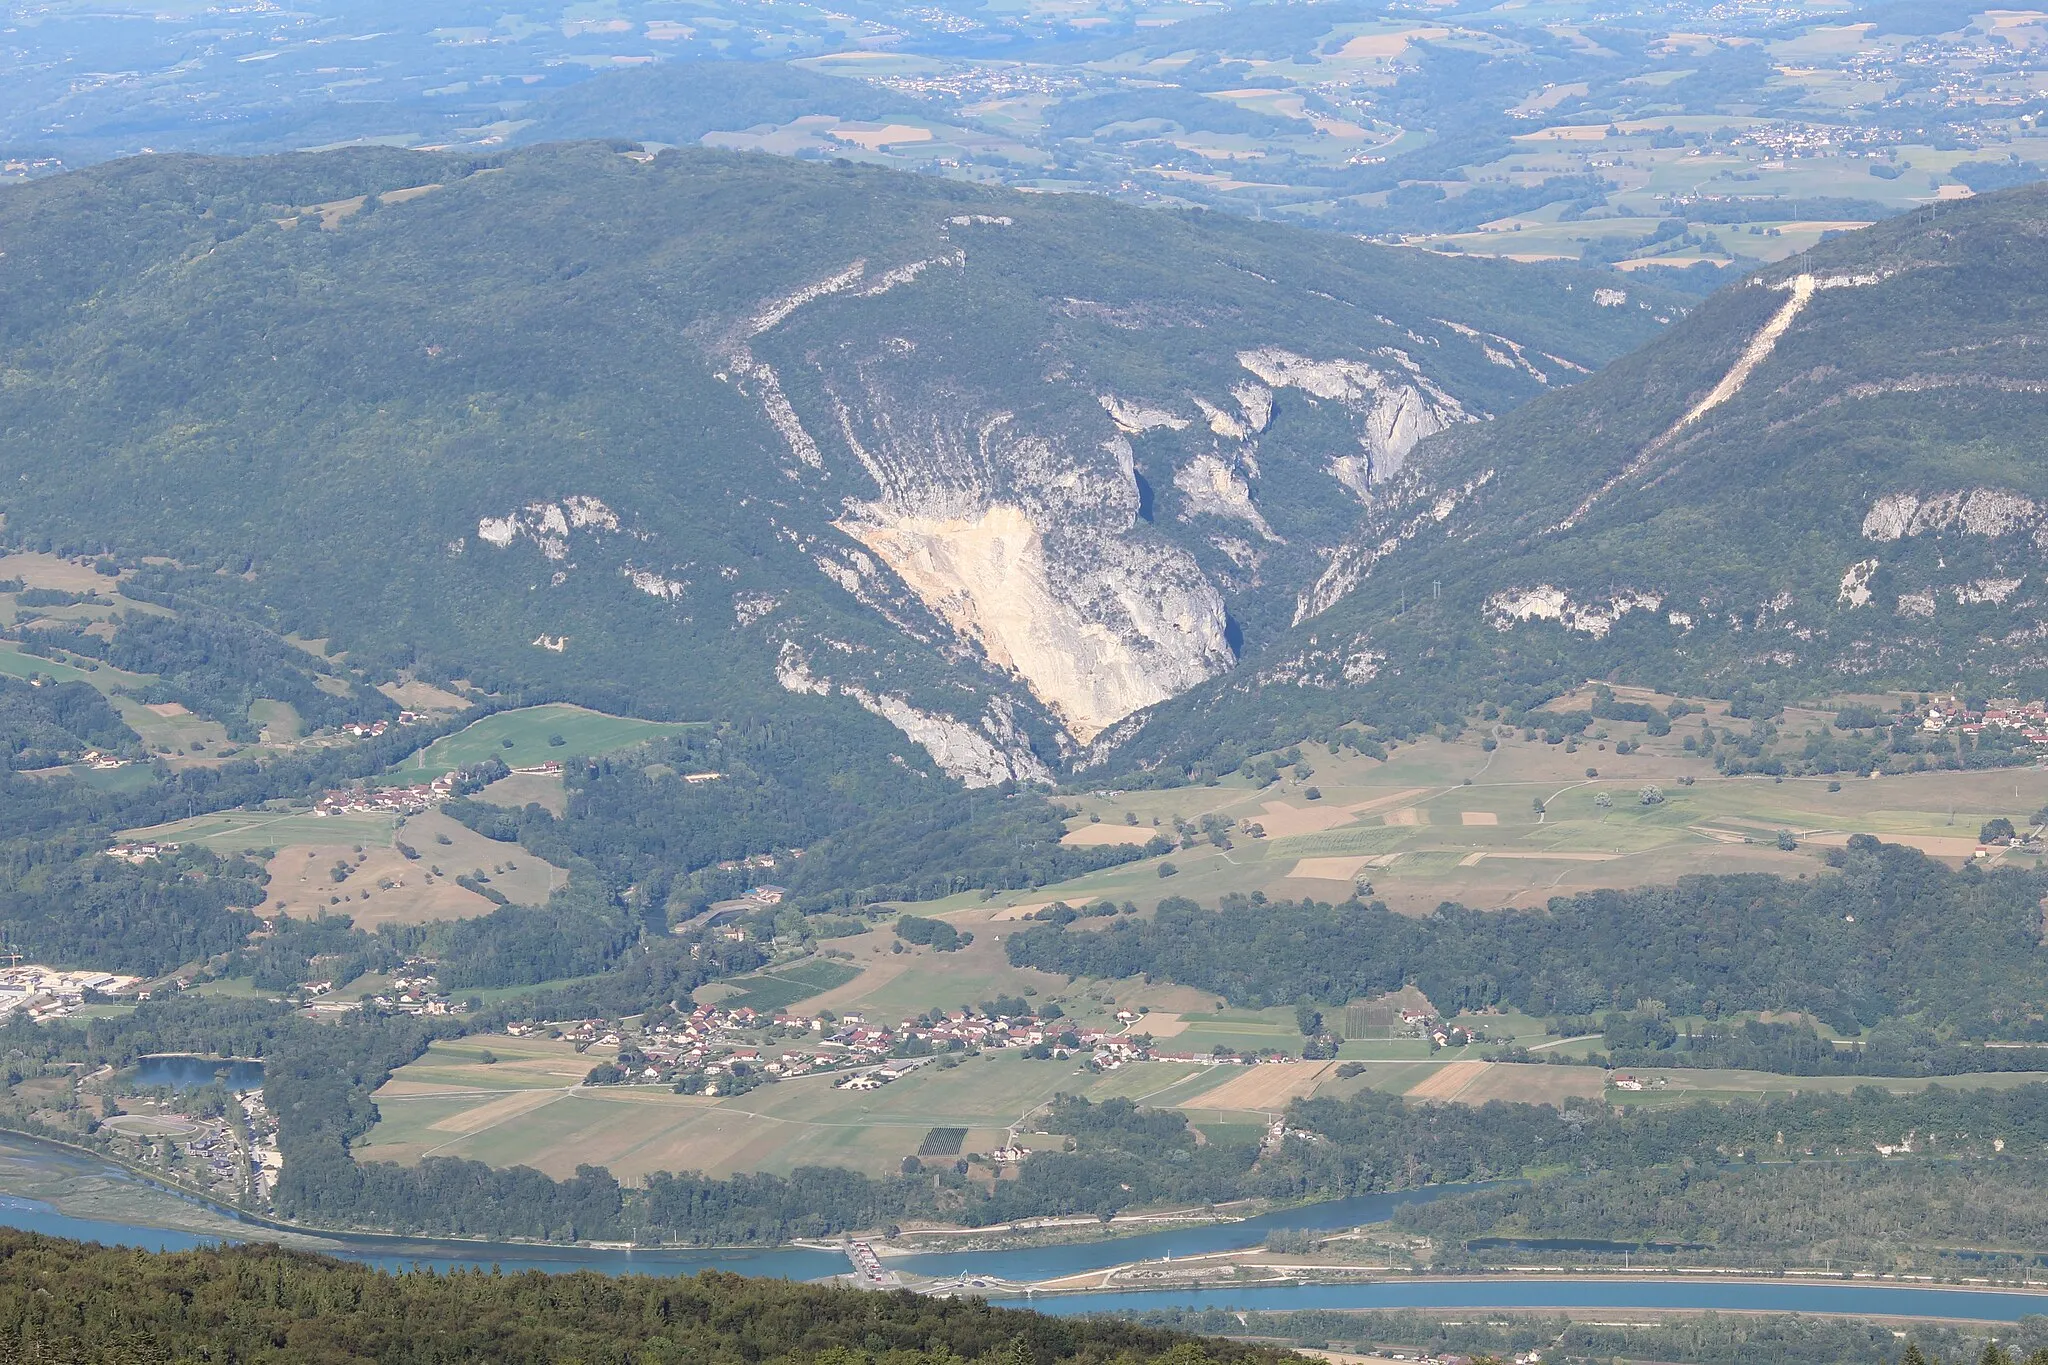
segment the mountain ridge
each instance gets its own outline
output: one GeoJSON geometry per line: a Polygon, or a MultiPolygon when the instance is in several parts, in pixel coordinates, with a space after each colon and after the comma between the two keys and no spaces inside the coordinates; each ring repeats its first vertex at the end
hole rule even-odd
{"type": "MultiPolygon", "coordinates": [[[[2048,488],[2031,447],[2048,381],[2040,347],[2045,302],[2033,267],[2048,229],[2048,187],[2034,186],[1937,206],[1835,239],[1711,296],[1665,334],[1575,388],[1542,396],[1492,424],[1456,426],[1425,441],[1330,558],[1293,631],[1247,662],[1251,674],[1279,682],[1291,664],[1330,695],[1268,705],[1296,731],[1391,718],[1408,727],[1456,723],[1485,701],[1530,707],[1590,678],[1724,697],[1744,688],[1788,696],[1885,687],[2042,691],[2048,684],[2040,530],[2048,488]],[[1344,658],[1370,660],[1371,687],[1359,694],[1340,670],[1344,658]]],[[[1197,689],[1145,718],[1151,735],[1127,738],[1135,762],[1202,749],[1204,728],[1267,729],[1234,695],[1242,677],[1197,689]]]]}
{"type": "Polygon", "coordinates": [[[361,151],[280,160],[142,159],[33,183],[0,198],[4,468],[10,535],[172,559],[137,581],[325,640],[372,670],[553,692],[650,714],[764,704],[762,688],[850,703],[888,719],[955,776],[980,784],[1046,777],[1142,710],[1217,675],[1288,627],[1303,575],[1432,431],[1483,420],[1593,369],[1675,317],[1671,297],[1583,272],[1450,260],[1210,215],[1144,212],[1080,196],[1031,196],[879,171],[709,152],[624,153],[604,144],[566,144],[485,157],[361,151]]]}

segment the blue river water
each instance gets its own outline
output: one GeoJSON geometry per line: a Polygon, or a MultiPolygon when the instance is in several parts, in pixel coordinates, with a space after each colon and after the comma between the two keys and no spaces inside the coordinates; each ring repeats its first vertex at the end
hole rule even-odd
{"type": "MultiPolygon", "coordinates": [[[[1054,1315],[1128,1314],[1163,1308],[1302,1309],[1415,1309],[1558,1308],[1760,1311],[1944,1318],[2004,1322],[2048,1312],[2048,1295],[1844,1282],[1728,1281],[1676,1276],[1647,1279],[1574,1279],[1560,1276],[1439,1280],[1035,1295],[1013,1301],[1054,1315]]],[[[678,1250],[540,1246],[362,1235],[320,1238],[319,1252],[389,1270],[475,1268],[679,1276],[710,1269],[802,1281],[847,1273],[848,1261],[837,1251],[796,1248],[678,1250]]],[[[931,1253],[888,1259],[892,1269],[940,1278],[964,1274],[1015,1281],[1036,1280],[1165,1256],[1184,1257],[1257,1245],[1273,1230],[1346,1228],[1387,1219],[1398,1204],[1458,1192],[1450,1185],[1427,1191],[1364,1197],[1288,1209],[1234,1223],[1178,1228],[1106,1241],[1004,1251],[931,1253]]],[[[117,1221],[73,1217],[35,1200],[0,1194],[0,1225],[83,1241],[175,1251],[213,1244],[222,1239],[117,1221]]],[[[127,1177],[127,1173],[82,1153],[10,1134],[0,1137],[0,1164],[32,1166],[46,1173],[127,1177]]],[[[251,1224],[242,1240],[265,1240],[265,1230],[251,1224]]]]}
{"type": "Polygon", "coordinates": [[[1110,1240],[1003,1251],[947,1252],[889,1258],[891,1269],[938,1278],[969,1274],[1019,1281],[1036,1281],[1143,1260],[1185,1257],[1246,1248],[1262,1244],[1269,1232],[1281,1230],[1334,1230],[1387,1221],[1398,1205],[1432,1200],[1478,1188],[1472,1185],[1443,1185],[1424,1190],[1357,1197],[1289,1208],[1237,1222],[1171,1229],[1110,1240]]]}
{"type": "Polygon", "coordinates": [[[1180,1307],[1275,1311],[1291,1309],[1523,1309],[1700,1310],[1945,1318],[2006,1323],[2048,1312],[2048,1294],[1843,1283],[1752,1281],[1699,1281],[1687,1276],[1653,1280],[1540,1278],[1475,1279],[1343,1285],[1117,1292],[1035,1297],[1030,1306],[1051,1315],[1126,1314],[1180,1307]]]}

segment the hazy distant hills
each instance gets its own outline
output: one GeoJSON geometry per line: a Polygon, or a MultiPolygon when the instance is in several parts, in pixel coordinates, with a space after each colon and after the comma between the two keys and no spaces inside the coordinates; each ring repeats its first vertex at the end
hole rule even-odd
{"type": "Polygon", "coordinates": [[[933,107],[875,84],[815,73],[805,68],[777,63],[661,63],[625,69],[547,92],[522,108],[518,140],[528,143],[577,139],[616,139],[691,147],[711,133],[740,131],[760,125],[781,125],[811,115],[837,120],[870,121],[932,116],[933,107]]]}
{"type": "Polygon", "coordinates": [[[1026,196],[865,169],[694,151],[651,159],[588,143],[480,158],[366,151],[266,160],[140,159],[36,183],[0,196],[0,505],[11,537],[177,559],[154,572],[174,588],[349,649],[352,664],[550,692],[655,714],[698,714],[804,695],[845,697],[892,720],[973,781],[1042,773],[1139,710],[1235,669],[1289,628],[1338,546],[1398,482],[1418,440],[1497,417],[1663,331],[1670,301],[1592,275],[1454,260],[1220,218],[1137,212],[1087,197],[1026,196]]]}

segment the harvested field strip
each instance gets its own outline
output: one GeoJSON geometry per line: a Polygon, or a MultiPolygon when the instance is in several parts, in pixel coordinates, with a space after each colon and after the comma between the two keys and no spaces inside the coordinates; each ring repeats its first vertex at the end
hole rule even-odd
{"type": "Polygon", "coordinates": [[[1607,1072],[1596,1067],[1537,1064],[1495,1063],[1456,1097],[1458,1102],[1478,1106],[1496,1099],[1512,1103],[1562,1104],[1565,1099],[1600,1100],[1603,1096],[1607,1072]]]}
{"type": "Polygon", "coordinates": [[[1104,846],[1124,844],[1143,844],[1158,836],[1159,831],[1148,826],[1137,826],[1103,822],[1086,824],[1065,834],[1061,841],[1071,846],[1104,846]]]}
{"type": "Polygon", "coordinates": [[[1336,1063],[1328,1061],[1265,1063],[1249,1067],[1216,1088],[1186,1102],[1202,1109],[1232,1110],[1262,1112],[1282,1110],[1291,1100],[1310,1094],[1336,1063]]]}
{"type": "Polygon", "coordinates": [[[1405,789],[1383,796],[1348,805],[1344,808],[1355,815],[1366,814],[1387,806],[1400,804],[1426,794],[1431,789],[1418,787],[1405,789]]]}
{"type": "Polygon", "coordinates": [[[1269,837],[1280,838],[1315,833],[1353,823],[1356,817],[1349,809],[1335,806],[1297,806],[1284,801],[1265,801],[1262,806],[1262,812],[1256,819],[1269,837]]]}
{"type": "Polygon", "coordinates": [[[1483,1077],[1493,1064],[1482,1061],[1456,1061],[1448,1064],[1406,1092],[1408,1099],[1444,1102],[1456,1100],[1483,1077]]]}
{"type": "Polygon", "coordinates": [[[1362,856],[1305,858],[1298,860],[1288,874],[1288,878],[1301,879],[1346,881],[1351,879],[1369,863],[1370,857],[1362,856]]]}
{"type": "Polygon", "coordinates": [[[531,1091],[507,1096],[436,1121],[428,1125],[431,1131],[467,1136],[482,1131],[506,1120],[522,1115],[558,1100],[567,1092],[561,1089],[531,1091]]]}
{"type": "Polygon", "coordinates": [[[1610,852],[1545,850],[1482,850],[1468,854],[1459,861],[1458,866],[1463,867],[1475,866],[1486,860],[1535,860],[1581,862],[1601,862],[1612,861],[1627,855],[1610,852]]]}

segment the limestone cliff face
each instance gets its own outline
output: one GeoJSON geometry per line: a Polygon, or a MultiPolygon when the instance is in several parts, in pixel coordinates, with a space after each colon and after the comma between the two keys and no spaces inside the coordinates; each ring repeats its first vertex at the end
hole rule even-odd
{"type": "Polygon", "coordinates": [[[873,497],[848,497],[835,524],[885,563],[931,611],[999,668],[1013,672],[1081,743],[1116,721],[1213,676],[1231,664],[1222,597],[1188,553],[1139,526],[1139,495],[1129,451],[1104,414],[1081,409],[1029,423],[1010,412],[991,409],[949,387],[933,392],[906,359],[893,366],[878,360],[833,386],[842,440],[876,489],[873,497]]]}
{"type": "Polygon", "coordinates": [[[715,374],[753,408],[785,491],[758,511],[848,605],[885,621],[910,648],[849,650],[797,610],[778,616],[780,637],[808,660],[801,687],[853,698],[922,743],[947,770],[977,783],[1024,775],[1039,758],[1081,759],[1142,712],[1235,668],[1241,646],[1230,605],[1244,600],[1248,617],[1306,620],[1348,594],[1384,554],[1442,524],[1472,488],[1437,489],[1414,465],[1417,445],[1553,382],[1521,342],[1461,323],[1421,317],[1400,324],[1303,283],[1249,308],[1189,309],[1184,280],[1155,280],[1159,298],[1075,299],[1053,278],[1020,292],[1017,279],[1060,269],[1023,219],[955,215],[932,223],[896,256],[818,262],[809,276],[729,317],[707,347],[715,374]],[[1016,726],[991,727],[998,704],[1015,706],[1016,726]]]}
{"type": "MultiPolygon", "coordinates": [[[[831,524],[887,567],[933,616],[995,668],[1017,679],[1074,740],[1083,744],[1117,721],[1214,676],[1232,665],[1223,597],[1190,553],[1143,524],[1132,450],[1122,433],[1136,426],[1131,411],[1097,402],[1073,385],[1058,385],[1028,414],[1007,406],[955,363],[942,342],[897,334],[880,315],[870,322],[859,308],[862,271],[837,274],[806,301],[847,293],[830,322],[842,342],[830,352],[805,345],[802,382],[788,375],[791,364],[754,358],[767,348],[764,327],[749,342],[752,373],[779,372],[775,392],[761,394],[764,412],[795,452],[819,451],[821,493],[839,489],[831,524]]],[[[765,308],[778,326],[797,312],[765,308]]],[[[953,281],[916,282],[902,285],[943,290],[953,281]]]]}
{"type": "Polygon", "coordinates": [[[1420,366],[1404,351],[1391,347],[1382,348],[1371,362],[1355,359],[1312,359],[1275,345],[1243,351],[1238,358],[1243,367],[1274,390],[1297,389],[1312,397],[1340,404],[1357,416],[1359,452],[1333,456],[1327,471],[1362,499],[1370,499],[1371,487],[1397,475],[1414,449],[1424,439],[1460,422],[1474,420],[1461,403],[1422,374],[1420,366]]]}
{"type": "Polygon", "coordinates": [[[1222,598],[1187,554],[1170,546],[1073,529],[1041,510],[1001,502],[953,516],[928,516],[912,508],[871,502],[855,504],[839,526],[874,552],[961,637],[974,641],[995,665],[1014,671],[1083,744],[1128,714],[1177,694],[1230,666],[1222,598]]]}

